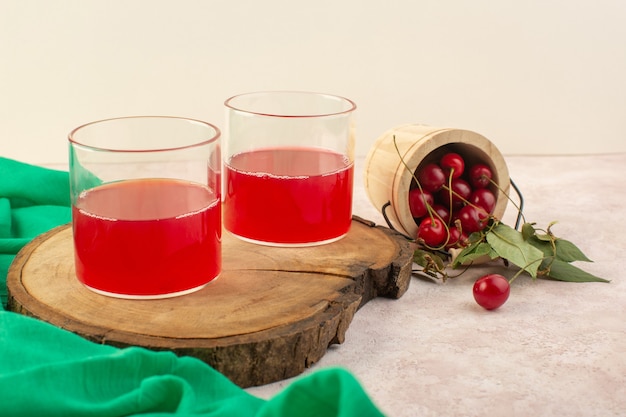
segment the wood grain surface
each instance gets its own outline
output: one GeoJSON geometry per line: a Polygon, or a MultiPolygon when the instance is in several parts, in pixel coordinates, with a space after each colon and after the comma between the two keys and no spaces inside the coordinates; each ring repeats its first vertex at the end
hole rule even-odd
{"type": "Polygon", "coordinates": [[[121,347],[140,346],[155,350],[171,350],[180,355],[190,355],[205,361],[241,387],[260,385],[298,375],[322,357],[330,345],[344,342],[346,331],[356,311],[368,301],[377,296],[400,298],[409,286],[413,253],[409,243],[395,232],[355,217],[347,237],[323,246],[300,248],[279,248],[256,245],[239,240],[227,233],[223,234],[223,270],[220,276],[200,291],[179,297],[156,300],[127,300],[103,296],[86,289],[75,277],[71,226],[63,225],[36,238],[18,254],[9,271],[7,279],[10,310],[38,318],[97,342],[121,347]]]}

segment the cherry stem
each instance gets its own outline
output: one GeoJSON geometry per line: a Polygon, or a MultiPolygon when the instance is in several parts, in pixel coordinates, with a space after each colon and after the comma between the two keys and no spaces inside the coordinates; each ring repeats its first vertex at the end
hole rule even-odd
{"type": "MultiPolygon", "coordinates": [[[[450,238],[449,228],[446,222],[444,222],[442,217],[435,211],[433,209],[431,205],[424,201],[431,221],[431,225],[433,224],[436,216],[441,222],[441,223],[445,228],[447,237],[444,243],[439,246],[435,247],[431,247],[423,243],[424,246],[430,249],[437,250],[444,249],[450,238]]],[[[419,181],[416,176],[414,171],[410,169],[410,168],[403,158],[398,147],[395,134],[392,138],[394,147],[399,157],[401,162],[405,168],[411,175],[417,186],[422,194],[424,191],[419,181]]]]}
{"type": "Polygon", "coordinates": [[[520,191],[516,184],[511,180],[509,179],[511,185],[515,190],[520,198],[520,203],[519,205],[510,197],[508,193],[503,190],[495,181],[485,175],[484,177],[488,179],[490,183],[494,185],[500,192],[506,196],[506,197],[517,210],[518,212],[518,218],[516,222],[515,229],[518,229],[519,225],[520,217],[525,224],[527,222],[523,213],[523,205],[524,201],[520,191]]]}

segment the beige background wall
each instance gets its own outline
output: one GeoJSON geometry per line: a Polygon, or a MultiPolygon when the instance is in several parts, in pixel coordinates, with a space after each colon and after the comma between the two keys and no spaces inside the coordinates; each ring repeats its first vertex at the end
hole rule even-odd
{"type": "Polygon", "coordinates": [[[0,155],[34,163],[66,162],[66,133],[79,124],[101,118],[139,114],[162,114],[195,117],[223,125],[223,100],[234,94],[255,90],[282,89],[312,90],[348,96],[357,102],[358,155],[365,155],[376,137],[396,124],[419,123],[475,130],[491,139],[505,154],[538,153],[599,153],[626,152],[626,2],[622,0],[528,0],[524,1],[452,0],[318,0],[314,1],[264,0],[167,1],[163,0],[0,0],[0,155]]]}

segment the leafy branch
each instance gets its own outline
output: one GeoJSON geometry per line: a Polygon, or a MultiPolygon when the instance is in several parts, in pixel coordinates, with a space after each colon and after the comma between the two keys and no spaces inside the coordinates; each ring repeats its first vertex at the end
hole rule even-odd
{"type": "MultiPolygon", "coordinates": [[[[605,279],[586,272],[571,263],[578,261],[591,262],[589,258],[576,246],[572,242],[555,236],[551,230],[552,222],[546,232],[536,228],[534,223],[524,223],[520,232],[497,220],[492,218],[489,225],[482,232],[476,232],[470,235],[469,242],[463,249],[453,254],[447,265],[454,269],[464,266],[470,265],[477,260],[486,257],[492,260],[500,258],[520,268],[520,270],[511,280],[515,279],[519,274],[526,272],[533,278],[540,278],[571,282],[610,282],[605,279]]],[[[445,280],[449,277],[446,271],[446,263],[441,256],[437,255],[439,261],[434,261],[428,250],[420,249],[415,250],[419,255],[414,256],[414,261],[423,268],[426,261],[435,262],[424,268],[427,275],[445,280]]]]}

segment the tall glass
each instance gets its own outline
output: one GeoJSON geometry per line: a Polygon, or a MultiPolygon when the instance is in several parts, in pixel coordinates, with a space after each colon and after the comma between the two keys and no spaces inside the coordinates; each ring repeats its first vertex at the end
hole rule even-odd
{"type": "Polygon", "coordinates": [[[86,287],[101,294],[123,298],[160,298],[176,296],[199,290],[218,276],[221,270],[221,183],[220,130],[207,122],[175,117],[142,116],[102,120],[78,127],[69,134],[70,166],[70,183],[76,276],[86,287]]]}
{"type": "Polygon", "coordinates": [[[340,239],[348,233],[351,224],[354,166],[354,138],[353,115],[356,106],[351,100],[333,95],[305,92],[283,91],[249,93],[232,97],[225,101],[226,111],[224,170],[224,226],[229,232],[246,241],[273,246],[308,246],[326,244],[340,239]]]}

